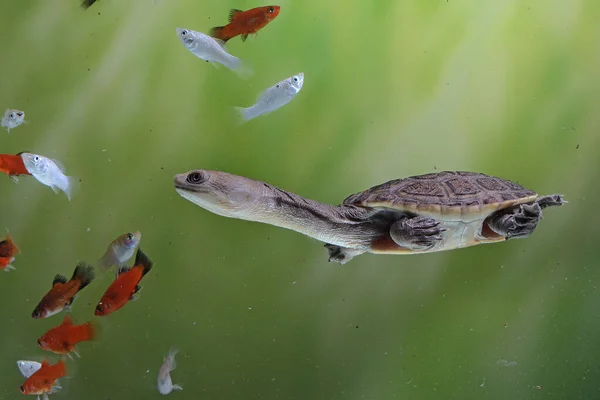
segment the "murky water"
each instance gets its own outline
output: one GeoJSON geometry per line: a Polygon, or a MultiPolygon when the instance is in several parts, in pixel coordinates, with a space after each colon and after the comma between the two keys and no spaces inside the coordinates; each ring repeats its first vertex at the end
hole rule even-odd
{"type": "Polygon", "coordinates": [[[55,399],[157,399],[156,376],[164,355],[172,345],[180,349],[172,379],[185,389],[169,396],[182,399],[588,399],[600,397],[598,358],[600,319],[598,217],[600,62],[598,47],[600,3],[591,0],[553,1],[377,1],[347,4],[309,0],[283,2],[280,17],[244,44],[238,37],[228,42],[229,51],[254,65],[255,75],[246,82],[224,68],[217,69],[192,56],[175,37],[177,25],[204,32],[227,21],[228,9],[260,6],[252,2],[149,1],[102,0],[85,12],[74,1],[5,1],[0,18],[0,107],[23,109],[30,124],[0,134],[1,154],[27,150],[62,160],[69,174],[81,177],[81,191],[71,202],[32,179],[0,179],[0,226],[9,228],[22,252],[15,262],[16,271],[0,275],[1,327],[0,399],[17,399],[23,379],[16,366],[17,359],[58,360],[36,346],[37,337],[62,321],[62,314],[45,320],[32,320],[31,313],[58,273],[70,275],[79,259],[95,263],[115,236],[134,229],[143,232],[142,247],[156,264],[143,281],[139,299],[105,318],[93,317],[93,309],[114,275],[102,274],[76,299],[71,314],[76,322],[99,321],[102,335],[94,342],[79,345],[80,360],[66,361],[69,375],[55,399]],[[344,266],[329,264],[323,244],[293,232],[266,225],[218,217],[180,198],[173,189],[172,175],[197,168],[215,169],[259,179],[316,200],[337,204],[350,194],[391,179],[438,170],[474,170],[514,180],[541,194],[563,193],[569,202],[565,207],[551,209],[529,239],[420,256],[361,255],[344,266]],[[287,107],[237,128],[231,107],[250,105],[262,89],[301,70],[306,75],[303,90],[287,107]]]}

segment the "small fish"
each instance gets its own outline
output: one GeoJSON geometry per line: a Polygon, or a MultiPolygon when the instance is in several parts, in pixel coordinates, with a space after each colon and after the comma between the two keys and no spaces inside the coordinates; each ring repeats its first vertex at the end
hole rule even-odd
{"type": "Polygon", "coordinates": [[[17,365],[21,373],[25,378],[29,378],[30,376],[41,368],[41,363],[34,361],[19,360],[18,362],[17,360],[17,365]]]}
{"type": "Polygon", "coordinates": [[[83,0],[80,6],[82,8],[85,10],[87,9],[95,3],[96,3],[97,0],[83,0]]]}
{"type": "Polygon", "coordinates": [[[202,33],[187,29],[180,28],[176,28],[177,35],[184,46],[194,55],[214,65],[221,64],[234,72],[239,76],[246,79],[252,75],[252,70],[243,63],[242,60],[228,53],[224,46],[224,42],[202,33]]]}
{"type": "Polygon", "coordinates": [[[170,374],[171,371],[175,370],[176,366],[175,355],[179,352],[175,349],[170,349],[169,353],[163,357],[163,363],[159,371],[157,381],[157,386],[158,390],[161,394],[166,395],[170,393],[174,390],[184,390],[181,386],[177,384],[173,384],[170,374]]]}
{"type": "Polygon", "coordinates": [[[264,114],[267,114],[289,103],[298,93],[302,89],[303,83],[304,75],[302,72],[298,74],[277,83],[264,91],[257,96],[257,102],[253,105],[247,108],[239,107],[234,107],[242,119],[242,123],[250,120],[264,114]]]}
{"type": "Polygon", "coordinates": [[[142,252],[141,248],[138,248],[134,265],[133,267],[121,267],[118,272],[117,277],[104,293],[95,310],[95,316],[105,316],[123,307],[128,301],[136,299],[135,295],[141,288],[139,284],[141,280],[151,269],[153,265],[152,261],[142,252]]]}
{"type": "Polygon", "coordinates": [[[20,153],[15,155],[9,154],[0,154],[0,172],[6,173],[13,181],[18,182],[18,175],[31,175],[25,166],[22,158],[20,153]]]}
{"type": "Polygon", "coordinates": [[[7,228],[6,238],[0,242],[0,269],[3,269],[7,272],[16,268],[11,264],[15,259],[15,255],[19,254],[20,250],[13,240],[7,228]]]}
{"type": "Polygon", "coordinates": [[[51,329],[38,339],[37,343],[40,348],[58,354],[66,354],[71,358],[69,353],[73,352],[78,358],[80,356],[75,349],[75,345],[79,342],[93,340],[95,333],[95,328],[91,321],[80,325],[74,325],[70,316],[66,315],[60,325],[51,329]]]}
{"type": "Polygon", "coordinates": [[[57,274],[54,279],[50,290],[43,298],[32,313],[32,317],[36,319],[49,317],[58,313],[72,304],[78,292],[80,291],[92,282],[95,276],[93,271],[93,267],[83,262],[78,262],[72,277],[69,281],[64,275],[57,274]]]}
{"type": "Polygon", "coordinates": [[[242,41],[245,42],[249,34],[255,34],[279,15],[280,10],[280,6],[263,6],[244,11],[237,9],[230,9],[229,22],[226,26],[214,27],[209,32],[211,36],[220,39],[225,43],[230,39],[235,37],[241,35],[242,41]]]}
{"type": "Polygon", "coordinates": [[[24,118],[25,118],[25,112],[20,110],[12,109],[7,109],[1,121],[1,126],[7,129],[8,133],[10,133],[10,130],[15,128],[21,125],[26,122],[24,118]]]}
{"type": "Polygon", "coordinates": [[[122,266],[130,259],[133,257],[136,248],[139,244],[142,236],[140,231],[136,231],[121,235],[111,242],[102,258],[99,260],[99,264],[102,268],[107,269],[113,265],[122,266]]]}
{"type": "Polygon", "coordinates": [[[65,194],[70,201],[77,187],[78,187],[77,178],[64,175],[64,168],[59,161],[39,155],[25,152],[20,154],[25,166],[29,173],[35,177],[39,182],[47,186],[51,187],[54,192],[58,193],[61,189],[65,194]]]}
{"type": "Polygon", "coordinates": [[[50,365],[48,361],[44,360],[41,364],[40,368],[30,376],[20,388],[21,393],[31,395],[43,395],[46,400],[48,394],[55,393],[61,389],[58,379],[59,378],[66,376],[66,368],[64,363],[61,359],[56,365],[50,365]]]}

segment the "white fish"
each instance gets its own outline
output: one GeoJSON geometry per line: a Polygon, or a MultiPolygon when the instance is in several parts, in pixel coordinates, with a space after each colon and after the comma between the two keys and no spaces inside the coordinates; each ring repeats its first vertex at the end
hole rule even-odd
{"type": "Polygon", "coordinates": [[[173,385],[170,373],[172,371],[176,368],[175,355],[179,352],[175,349],[170,349],[169,353],[164,356],[163,363],[159,371],[157,381],[157,386],[158,390],[161,394],[166,395],[170,393],[174,390],[184,390],[181,386],[177,384],[173,385]]]}
{"type": "Polygon", "coordinates": [[[132,258],[138,245],[139,245],[142,235],[140,231],[136,231],[134,232],[129,232],[121,235],[112,241],[109,245],[103,257],[99,260],[99,264],[102,268],[106,269],[113,265],[121,266],[125,266],[127,261],[132,258]]]}
{"type": "Polygon", "coordinates": [[[225,47],[224,42],[203,33],[183,28],[176,28],[177,35],[184,46],[193,54],[201,59],[211,63],[216,67],[218,63],[223,65],[245,79],[249,78],[253,73],[252,69],[245,65],[242,60],[228,53],[225,47]]]}
{"type": "Polygon", "coordinates": [[[17,360],[17,365],[22,375],[26,378],[28,378],[41,368],[41,363],[34,361],[19,360],[18,362],[17,360]]]}
{"type": "Polygon", "coordinates": [[[11,129],[15,128],[26,122],[24,118],[25,118],[25,112],[20,110],[12,109],[7,109],[1,121],[1,126],[7,129],[9,134],[11,129]]]}
{"type": "Polygon", "coordinates": [[[257,102],[253,105],[247,108],[239,107],[234,108],[240,114],[243,123],[261,115],[265,115],[287,104],[296,96],[303,86],[304,75],[302,72],[298,74],[277,83],[264,91],[257,96],[257,102]]]}
{"type": "Polygon", "coordinates": [[[78,185],[77,178],[64,175],[64,169],[58,161],[40,155],[29,153],[21,153],[24,164],[29,173],[37,179],[41,183],[52,188],[55,193],[58,193],[61,189],[65,194],[70,201],[78,185]]]}

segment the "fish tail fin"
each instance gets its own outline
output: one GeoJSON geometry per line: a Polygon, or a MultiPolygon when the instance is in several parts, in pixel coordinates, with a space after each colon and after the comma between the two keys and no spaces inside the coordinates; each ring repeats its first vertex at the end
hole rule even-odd
{"type": "Polygon", "coordinates": [[[83,325],[84,330],[84,334],[83,335],[84,339],[82,340],[92,340],[96,338],[99,332],[99,324],[94,321],[89,321],[83,325]]]}
{"type": "Polygon", "coordinates": [[[98,0],[83,0],[80,5],[80,7],[84,9],[84,10],[88,8],[96,2],[98,0]]]}
{"type": "Polygon", "coordinates": [[[172,371],[176,369],[176,364],[175,357],[178,352],[178,349],[171,347],[167,355],[166,354],[165,359],[169,361],[170,368],[170,371],[172,371]]]}
{"type": "Polygon", "coordinates": [[[64,190],[65,193],[69,201],[79,192],[81,185],[79,178],[71,176],[69,176],[68,178],[67,176],[68,182],[67,186],[64,190]]]}
{"type": "Polygon", "coordinates": [[[251,119],[252,119],[252,117],[250,113],[250,108],[238,107],[234,107],[234,111],[236,112],[237,121],[237,125],[241,125],[251,119]]]}
{"type": "Polygon", "coordinates": [[[247,80],[253,75],[253,68],[246,63],[239,59],[238,60],[238,61],[233,69],[236,74],[242,79],[247,80]]]}
{"type": "Polygon", "coordinates": [[[134,266],[142,265],[143,267],[143,275],[147,274],[151,269],[153,267],[153,263],[144,252],[142,252],[141,248],[138,247],[134,264],[134,266]]]}
{"type": "Polygon", "coordinates": [[[109,248],[105,253],[98,261],[98,265],[103,271],[107,270],[113,265],[118,264],[118,260],[115,257],[110,247],[109,248]]]}
{"type": "Polygon", "coordinates": [[[60,359],[55,366],[56,366],[57,370],[57,378],[61,377],[66,376],[66,366],[65,362],[61,359],[60,359]]]}
{"type": "Polygon", "coordinates": [[[15,254],[19,254],[21,253],[20,249],[16,244],[13,239],[7,227],[6,230],[6,239],[8,243],[12,246],[15,252],[15,254]]]}
{"type": "Polygon", "coordinates": [[[75,280],[80,282],[80,286],[78,290],[79,291],[81,290],[91,283],[95,277],[93,266],[88,264],[84,262],[79,262],[76,267],[71,280],[75,280]]]}
{"type": "Polygon", "coordinates": [[[223,41],[223,42],[227,42],[230,38],[225,33],[225,26],[217,26],[219,27],[214,27],[210,29],[209,34],[211,37],[219,39],[223,41]]]}

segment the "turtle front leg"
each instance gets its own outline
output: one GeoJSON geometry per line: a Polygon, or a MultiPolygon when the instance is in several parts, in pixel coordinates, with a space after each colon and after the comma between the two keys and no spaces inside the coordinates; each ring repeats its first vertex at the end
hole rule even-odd
{"type": "Polygon", "coordinates": [[[502,236],[505,236],[507,240],[515,238],[524,238],[530,235],[534,231],[542,216],[542,206],[537,202],[530,204],[522,204],[517,207],[507,210],[503,210],[491,216],[488,221],[488,225],[493,231],[502,236]]]}
{"type": "Polygon", "coordinates": [[[440,227],[440,223],[436,220],[432,218],[421,216],[410,217],[406,216],[391,224],[390,231],[390,237],[401,247],[417,251],[425,251],[431,249],[443,239],[442,234],[446,229],[440,227]]]}
{"type": "Polygon", "coordinates": [[[328,262],[337,262],[343,265],[349,261],[354,257],[364,253],[365,251],[356,249],[346,248],[331,244],[328,243],[323,246],[328,249],[329,255],[328,262]]]}

